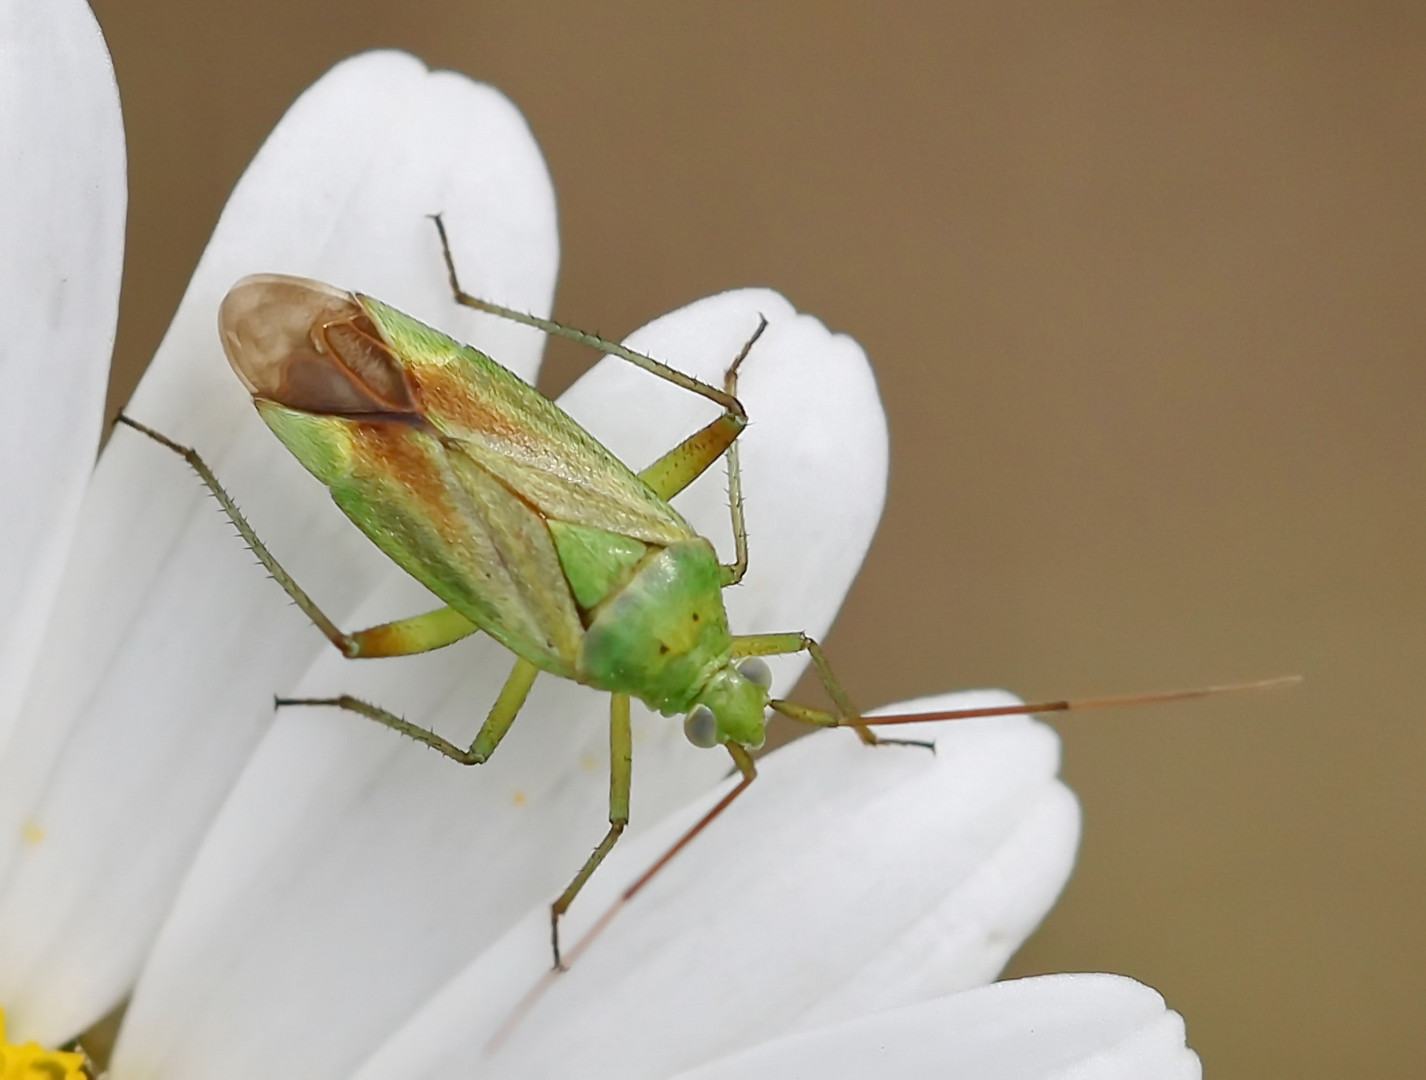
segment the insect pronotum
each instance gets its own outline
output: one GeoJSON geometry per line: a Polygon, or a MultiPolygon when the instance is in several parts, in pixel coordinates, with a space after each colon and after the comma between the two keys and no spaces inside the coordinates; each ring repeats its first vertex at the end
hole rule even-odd
{"type": "MultiPolygon", "coordinates": [[[[513,668],[473,742],[466,747],[357,697],[279,700],[279,705],[326,705],[356,712],[467,765],[488,761],[516,718],[539,671],[610,692],[611,782],[607,833],[550,908],[554,967],[562,967],[558,920],[618,840],[628,821],[631,772],[630,697],[667,716],[684,715],[685,734],[697,747],[725,746],[742,780],[622,895],[624,903],[753,782],[768,708],[811,726],[852,728],[868,745],[880,741],[868,726],[1145,701],[1145,696],[864,719],[851,703],[817,642],[801,632],[734,636],[729,628],[720,590],[740,581],[748,565],[736,441],[748,421],[737,395],[738,372],[767,324],[754,328],[717,388],[602,338],[477,299],[461,290],[443,224],[435,218],[456,302],[590,345],[715,402],[723,413],[636,475],[551,401],[493,360],[372,298],[294,276],[258,275],[237,282],[220,305],[219,328],[226,355],[265,422],[297,459],[330,489],[334,501],[379,548],[445,604],[437,610],[348,634],[334,624],[271,555],[198,453],[125,415],[119,420],[182,456],[194,468],[256,556],[307,617],[348,658],[392,657],[437,649],[482,630],[516,654],[513,668]],[[735,558],[727,564],[668,501],[722,457],[727,459],[735,558]],[[825,710],[771,697],[765,656],[807,651],[834,708],[825,710]]],[[[1231,687],[1152,696],[1152,700],[1200,696],[1231,687]]]]}

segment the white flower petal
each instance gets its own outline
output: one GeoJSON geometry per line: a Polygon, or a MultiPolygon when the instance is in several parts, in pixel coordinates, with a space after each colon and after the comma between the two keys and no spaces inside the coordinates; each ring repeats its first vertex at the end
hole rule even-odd
{"type": "Polygon", "coordinates": [[[1101,973],[1046,976],[1010,981],[859,1019],[839,1026],[786,1037],[679,1075],[677,1080],[861,1080],[868,1077],[893,1077],[897,1080],[1166,1080],[1199,1080],[1203,1072],[1197,1055],[1187,1048],[1182,1017],[1167,1008],[1160,994],[1130,979],[1101,973]]]}
{"type": "MultiPolygon", "coordinates": [[[[463,769],[362,719],[332,711],[285,711],[220,817],[137,989],[114,1065],[114,1076],[180,1075],[195,1078],[251,1076],[279,1055],[289,1069],[310,1078],[343,1076],[438,987],[538,901],[566,883],[604,832],[607,813],[607,696],[545,676],[493,760],[478,769],[463,769]]],[[[869,542],[884,495],[886,427],[860,347],[794,311],[780,296],[759,289],[710,298],[659,320],[631,338],[681,367],[717,379],[765,312],[772,324],[749,364],[745,400],[756,418],[744,456],[753,547],[748,585],[729,596],[736,628],[825,630],[869,542]]],[[[427,656],[354,666],[331,653],[301,685],[299,694],[347,691],[378,701],[459,741],[471,739],[512,663],[511,655],[481,636],[427,656]]],[[[660,381],[607,359],[569,395],[581,417],[642,466],[717,412],[684,390],[660,397],[660,381]]],[[[634,827],[645,826],[727,772],[727,757],[688,746],[679,722],[636,710],[634,827]]],[[[728,528],[720,465],[685,506],[695,526],[716,534],[728,528]]]]}
{"type": "MultiPolygon", "coordinates": [[[[15,1025],[23,1035],[54,1043],[106,1010],[128,987],[199,840],[272,715],[271,692],[294,679],[326,644],[258,571],[181,460],[131,430],[116,431],[84,502],[80,531],[20,726],[0,766],[0,999],[16,1002],[15,1025]],[[20,846],[22,824],[45,840],[20,846]]],[[[557,258],[553,198],[544,164],[521,116],[498,92],[450,73],[431,73],[409,55],[368,54],[337,66],[293,106],[237,187],[152,367],[129,408],[133,416],[200,448],[292,571],[339,621],[396,569],[375,555],[257,419],[221,353],[214,325],[218,299],[238,275],[263,269],[309,274],[377,292],[421,317],[500,351],[527,374],[542,347],[540,337],[453,307],[428,212],[445,210],[469,284],[531,309],[548,308],[557,258]]]]}
{"type": "MultiPolygon", "coordinates": [[[[761,1040],[847,1017],[874,1003],[881,1008],[974,985],[992,974],[1053,902],[1069,873],[1078,834],[1077,804],[1057,779],[1058,741],[1050,729],[1025,717],[917,726],[910,738],[935,738],[936,753],[912,746],[862,747],[850,733],[820,732],[764,758],[753,786],[618,914],[567,974],[554,977],[527,1013],[516,1014],[516,1005],[538,977],[546,936],[544,913],[538,908],[456,978],[357,1074],[363,1080],[475,1073],[495,1077],[565,1076],[574,1062],[581,1077],[657,1077],[708,1061],[761,1040]],[[491,1038],[513,1014],[518,1020],[498,1048],[488,1049],[491,1038]]],[[[714,800],[709,796],[613,854],[570,913],[566,941],[577,941],[610,902],[714,800]]],[[[939,698],[940,708],[1006,703],[1007,694],[939,698]]]]}
{"type": "Polygon", "coordinates": [[[0,379],[6,404],[0,423],[0,506],[4,507],[0,541],[0,746],[4,745],[15,719],[59,578],[97,445],[117,315],[126,203],[124,142],[117,89],[108,53],[91,11],[81,0],[0,0],[0,293],[4,297],[5,329],[0,339],[0,379]]]}

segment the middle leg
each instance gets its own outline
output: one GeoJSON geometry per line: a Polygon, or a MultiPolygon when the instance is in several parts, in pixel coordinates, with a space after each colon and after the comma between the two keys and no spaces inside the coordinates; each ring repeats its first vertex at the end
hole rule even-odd
{"type": "Polygon", "coordinates": [[[385,709],[349,695],[326,698],[276,698],[275,703],[278,707],[301,706],[330,706],[354,712],[434,749],[458,763],[467,765],[482,764],[490,757],[513,723],[525,701],[538,671],[534,664],[522,658],[517,661],[476,737],[469,747],[463,748],[430,729],[419,726],[385,709]]]}
{"type": "Polygon", "coordinates": [[[571,882],[551,906],[551,941],[555,970],[564,970],[560,951],[558,927],[559,921],[594,872],[613,848],[628,823],[632,767],[632,748],[630,700],[627,694],[611,694],[610,747],[609,830],[571,882]]]}

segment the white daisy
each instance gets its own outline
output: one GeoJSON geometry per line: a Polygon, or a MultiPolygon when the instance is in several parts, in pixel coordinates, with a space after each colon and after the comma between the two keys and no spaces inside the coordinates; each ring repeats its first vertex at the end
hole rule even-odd
{"type": "MultiPolygon", "coordinates": [[[[1106,977],[1056,977],[982,989],[1052,903],[1071,868],[1079,824],[1050,730],[1024,717],[919,730],[938,748],[863,748],[846,732],[820,733],[765,759],[751,791],[659,876],[527,1011],[515,1009],[548,965],[547,905],[605,829],[604,699],[582,688],[544,678],[492,763],[469,771],[342,712],[288,709],[273,723],[272,693],[355,691],[459,739],[474,731],[511,659],[488,640],[467,641],[426,657],[344,663],[260,573],[181,461],[129,430],[118,431],[88,481],[116,303],[123,206],[122,146],[112,74],[91,16],[76,0],[0,0],[6,295],[19,298],[2,365],[13,408],[0,470],[7,519],[0,556],[0,999],[13,1041],[60,1046],[132,992],[111,1075],[127,1078],[475,1076],[720,1075],[864,1075],[882,1044],[903,1076],[918,1062],[962,1075],[1057,1075],[1075,1061],[1085,1075],[1194,1075],[1176,1018],[1150,990],[1106,977]]],[[[352,628],[430,607],[430,600],[374,551],[262,426],[222,358],[213,319],[225,288],[250,271],[294,272],[369,292],[533,375],[541,336],[452,305],[428,213],[444,211],[466,288],[522,309],[549,311],[558,259],[553,194],[540,154],[516,109],[493,89],[390,52],[339,64],[292,107],[237,186],[129,414],[202,451],[283,563],[341,625],[352,628]]],[[[826,630],[870,540],[887,474],[884,419],[862,350],[764,289],[701,300],[644,328],[630,342],[698,375],[715,378],[763,314],[771,324],[746,368],[741,391],[754,421],[742,444],[753,562],[744,585],[727,595],[734,631],[826,630]]],[[[687,745],[676,721],[637,717],[633,829],[570,912],[565,940],[574,941],[706,802],[728,759],[687,745]]],[[[706,402],[607,360],[562,400],[576,418],[636,468],[670,446],[711,412],[706,402]]],[[[728,529],[721,478],[710,474],[677,500],[682,511],[726,550],[728,529]]],[[[0,1060],[0,1080],[25,1075],[14,1046],[0,1060]]],[[[787,692],[802,664],[775,664],[776,689],[787,692]]],[[[990,699],[965,695],[911,705],[941,709],[990,699]]]]}

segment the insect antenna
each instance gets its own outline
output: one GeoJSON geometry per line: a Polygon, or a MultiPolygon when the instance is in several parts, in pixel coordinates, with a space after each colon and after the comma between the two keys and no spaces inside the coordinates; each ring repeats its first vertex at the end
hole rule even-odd
{"type": "MultiPolygon", "coordinates": [[[[1303,680],[1300,674],[1245,682],[1141,694],[1093,698],[1065,699],[1010,705],[888,716],[861,716],[856,722],[870,726],[878,726],[1011,715],[1020,715],[1166,703],[1234,693],[1278,689],[1300,684],[1303,680]]],[[[777,709],[781,702],[773,701],[772,708],[777,709]]]]}

